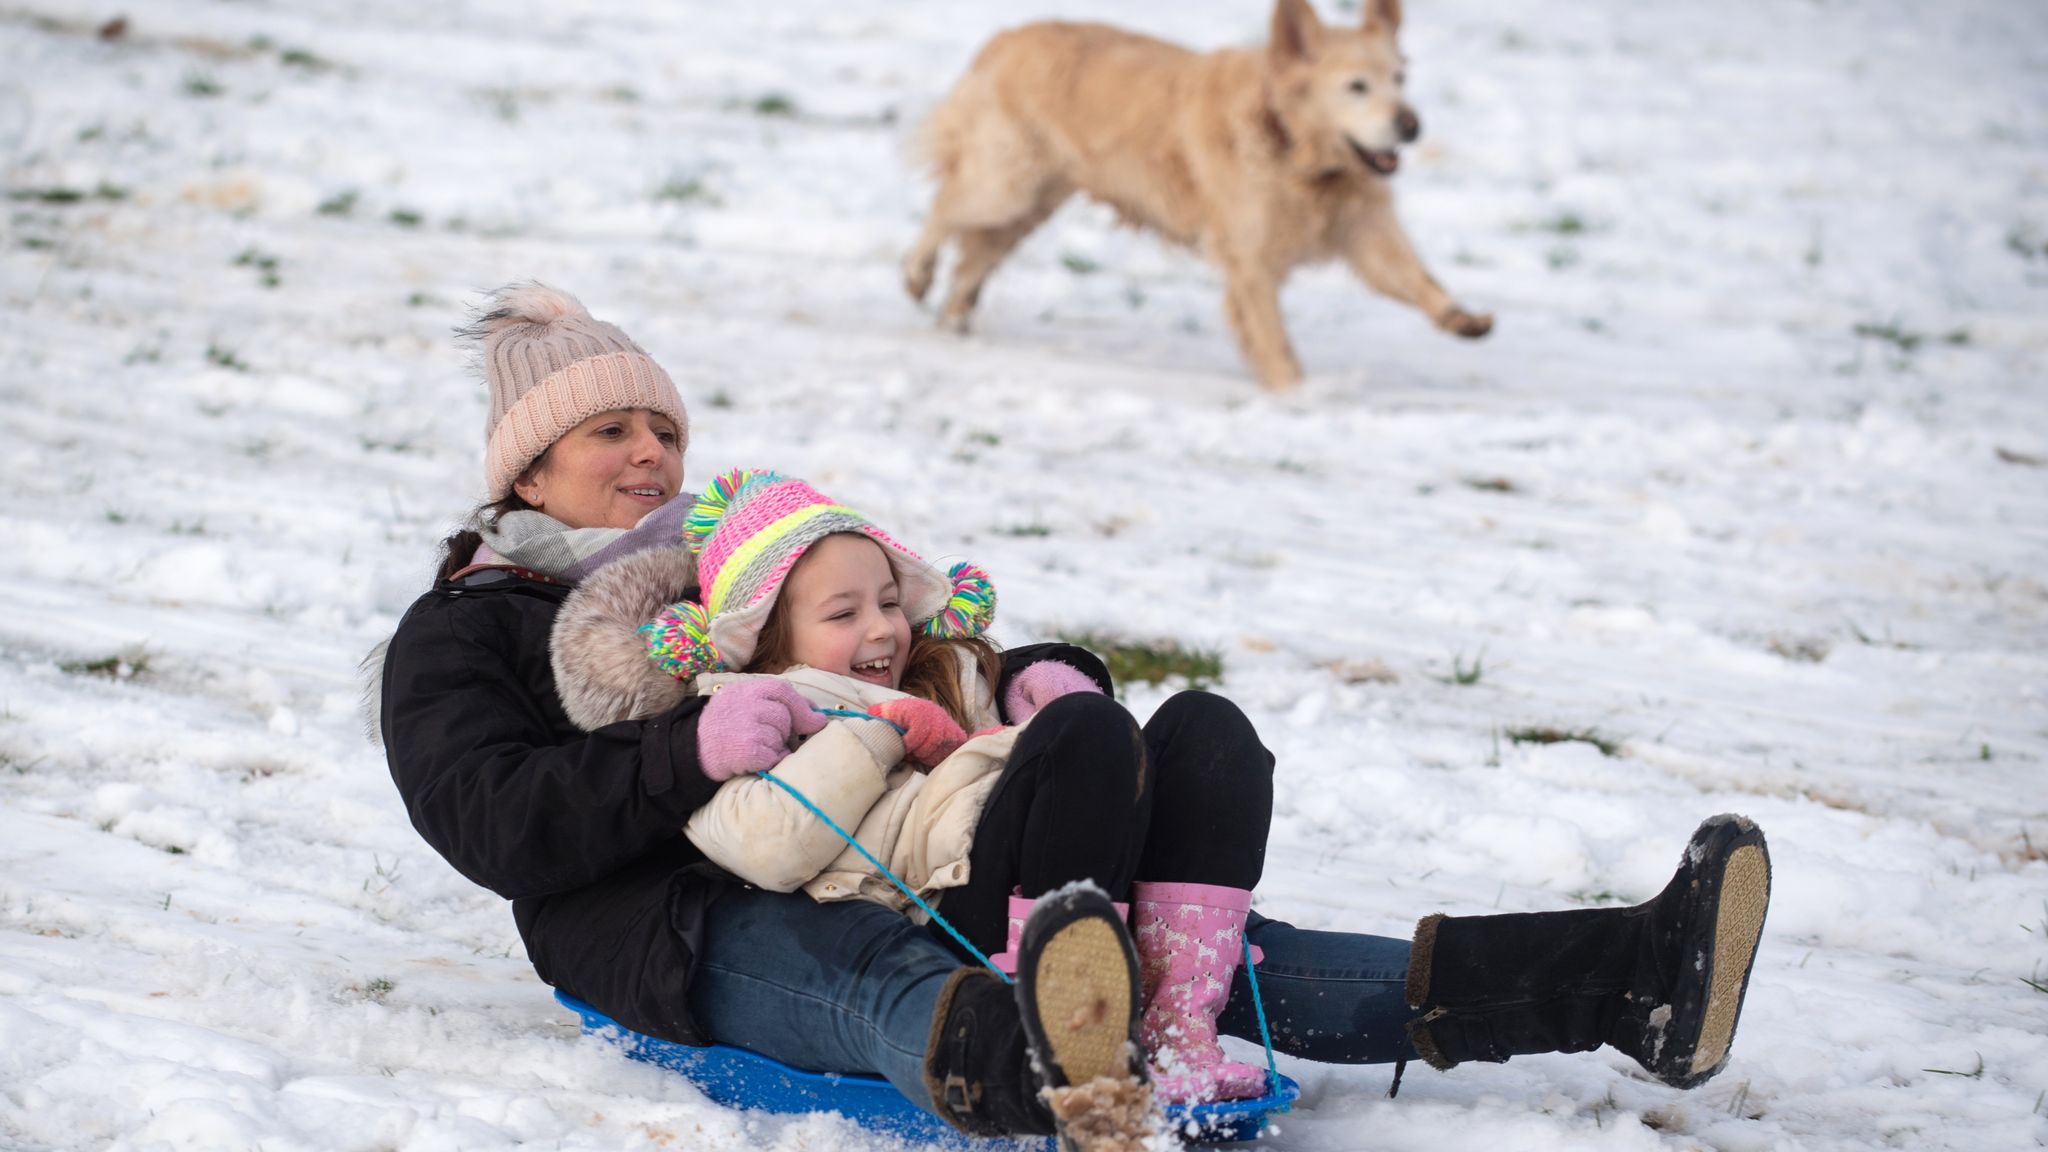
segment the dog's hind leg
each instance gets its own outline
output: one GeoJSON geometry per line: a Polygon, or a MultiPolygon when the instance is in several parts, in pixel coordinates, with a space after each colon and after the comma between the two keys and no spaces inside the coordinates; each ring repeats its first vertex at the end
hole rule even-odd
{"type": "Polygon", "coordinates": [[[917,240],[905,257],[902,267],[904,289],[913,300],[921,302],[928,292],[934,278],[940,249],[952,232],[935,206],[917,240]]]}
{"type": "Polygon", "coordinates": [[[1379,208],[1349,229],[1344,254],[1353,271],[1375,291],[1421,310],[1439,329],[1467,338],[1482,337],[1490,331],[1493,322],[1490,314],[1468,312],[1458,305],[1425,268],[1388,206],[1379,208]]]}
{"type": "Polygon", "coordinates": [[[951,287],[940,318],[942,324],[959,332],[965,332],[985,281],[997,266],[1032,232],[1049,219],[1073,192],[1072,187],[1062,182],[1041,186],[1025,215],[1001,226],[964,229],[957,233],[958,257],[953,268],[951,287]]]}

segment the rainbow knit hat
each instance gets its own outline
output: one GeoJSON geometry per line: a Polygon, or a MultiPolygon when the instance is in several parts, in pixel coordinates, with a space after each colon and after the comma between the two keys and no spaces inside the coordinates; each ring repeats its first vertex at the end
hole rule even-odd
{"type": "Polygon", "coordinates": [[[906,616],[913,628],[941,637],[971,637],[984,631],[994,616],[996,594],[985,572],[970,563],[957,563],[944,575],[852,509],[831,500],[802,481],[762,469],[735,469],[713,479],[688,516],[683,535],[696,555],[701,601],[672,604],[640,631],[648,638],[650,659],[681,680],[703,672],[743,669],[754,657],[759,635],[791,569],[814,543],[834,533],[863,534],[880,544],[894,571],[906,616]]]}

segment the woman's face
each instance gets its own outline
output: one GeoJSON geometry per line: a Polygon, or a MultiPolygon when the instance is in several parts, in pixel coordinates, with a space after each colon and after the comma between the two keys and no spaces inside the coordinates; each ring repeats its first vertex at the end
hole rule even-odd
{"type": "Polygon", "coordinates": [[[593,415],[560,437],[547,451],[539,464],[513,483],[514,491],[529,504],[571,528],[630,528],[651,511],[677,496],[683,476],[682,439],[678,428],[667,416],[645,409],[624,409],[593,415]]]}
{"type": "Polygon", "coordinates": [[[787,613],[788,661],[891,688],[899,688],[912,637],[893,569],[879,544],[864,536],[837,532],[814,543],[788,574],[776,610],[787,613]]]}

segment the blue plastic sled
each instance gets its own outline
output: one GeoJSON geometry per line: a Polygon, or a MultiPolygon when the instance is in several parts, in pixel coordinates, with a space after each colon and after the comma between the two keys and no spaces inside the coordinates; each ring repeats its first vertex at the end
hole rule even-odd
{"type": "MultiPolygon", "coordinates": [[[[628,1030],[587,1004],[558,990],[555,999],[581,1017],[585,1031],[616,1040],[631,1058],[670,1068],[691,1080],[708,1098],[730,1107],[788,1114],[822,1111],[838,1113],[870,1129],[910,1140],[961,1149],[1036,1143],[970,1141],[935,1116],[912,1105],[886,1080],[873,1076],[824,1074],[798,1070],[746,1050],[720,1045],[697,1047],[666,1041],[628,1030]]],[[[1189,1139],[1201,1142],[1237,1142],[1255,1139],[1263,1131],[1268,1113],[1289,1106],[1299,1095],[1299,1085],[1286,1076],[1278,1077],[1278,1091],[1261,1098],[1167,1107],[1167,1121],[1189,1139]]]]}

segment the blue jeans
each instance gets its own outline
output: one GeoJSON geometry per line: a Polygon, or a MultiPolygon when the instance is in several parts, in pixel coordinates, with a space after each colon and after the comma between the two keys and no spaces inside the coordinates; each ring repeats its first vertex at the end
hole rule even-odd
{"type": "MultiPolygon", "coordinates": [[[[741,1047],[807,1070],[881,1075],[920,1108],[932,1109],[923,1078],[924,1056],[939,990],[961,961],[951,947],[901,915],[862,901],[820,906],[804,895],[737,889],[716,900],[707,916],[705,954],[699,957],[691,991],[692,1011],[707,1033],[720,1043],[741,1047]]],[[[1382,1063],[1413,1056],[1403,1025],[1413,1015],[1403,998],[1409,943],[1401,940],[1344,933],[1306,931],[1253,914],[1247,935],[1266,952],[1257,977],[1276,1050],[1323,1063],[1382,1063]]],[[[1219,1025],[1224,1033],[1259,1042],[1249,978],[1240,970],[1219,1025]]]]}

